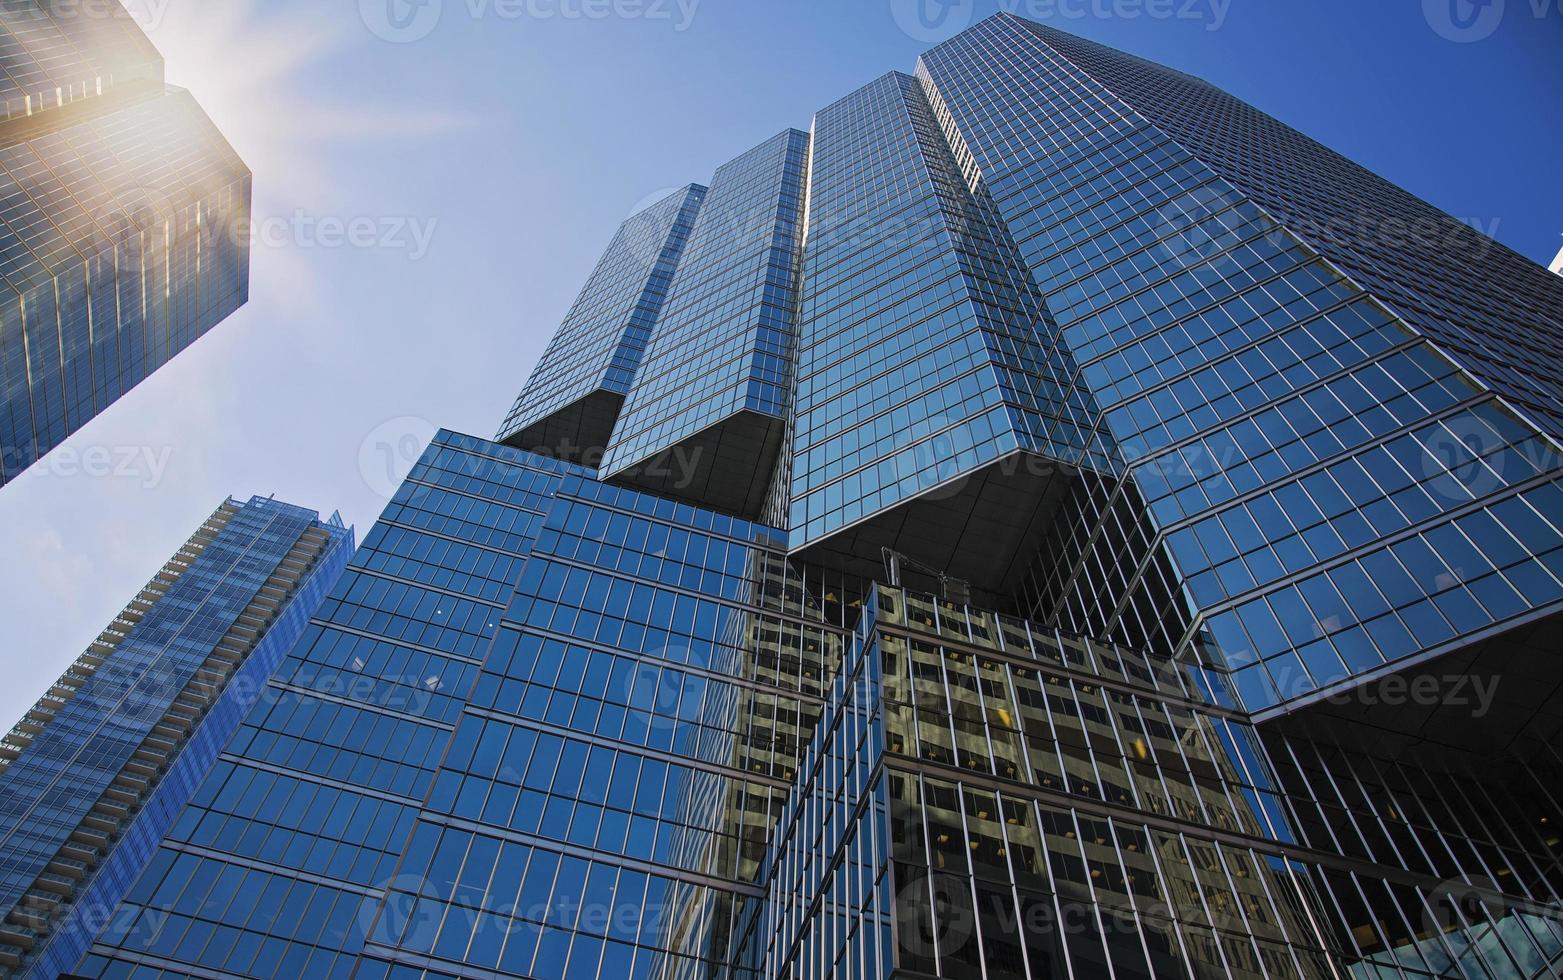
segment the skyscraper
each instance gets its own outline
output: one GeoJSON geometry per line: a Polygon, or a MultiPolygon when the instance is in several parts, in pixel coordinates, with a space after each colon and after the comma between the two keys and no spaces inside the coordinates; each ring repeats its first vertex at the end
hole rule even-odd
{"type": "Polygon", "coordinates": [[[230,499],[217,508],[0,743],[0,974],[11,976],[21,966],[48,977],[72,967],[141,869],[278,664],[340,573],[353,549],[353,534],[335,518],[323,523],[314,511],[255,497],[246,504],[230,499]]]}
{"type": "Polygon", "coordinates": [[[1143,499],[1151,526],[1127,537],[1087,503],[1068,514],[1058,545],[1075,567],[1040,566],[1034,613],[1080,630],[1203,656],[1242,706],[1255,713],[1559,610],[1563,554],[1546,526],[1563,515],[1558,485],[1559,364],[1553,340],[1563,332],[1563,284],[1545,270],[1205,82],[1017,18],[1000,16],[927,53],[919,65],[951,138],[969,158],[968,176],[991,192],[1127,465],[1121,493],[1143,499]],[[1143,537],[1181,573],[1170,590],[1163,561],[1141,555],[1143,537]]]}
{"type": "Polygon", "coordinates": [[[522,391],[500,434],[500,440],[531,447],[557,457],[577,460],[593,451],[600,460],[619,411],[635,377],[655,324],[665,302],[672,273],[681,256],[708,189],[692,183],[625,220],[522,391]]]}
{"type": "Polygon", "coordinates": [[[1556,976],[1563,961],[1561,666],[1553,655],[1563,580],[1556,354],[1563,282],[1203,81],[1001,14],[820,110],[807,133],[788,129],[626,221],[494,442],[442,431],[399,490],[341,582],[75,971],[92,977],[228,976],[729,978],[1556,976]]]}
{"type": "Polygon", "coordinates": [[[611,437],[601,470],[630,483],[748,517],[758,516],[765,504],[768,480],[780,449],[786,421],[786,387],[793,342],[791,326],[799,272],[808,134],[789,129],[718,169],[648,351],[611,437]]]}
{"type": "Polygon", "coordinates": [[[247,300],[250,173],[187,91],[164,84],[162,59],[121,4],[22,0],[0,8],[0,324],[0,484],[9,481],[247,300]]]}

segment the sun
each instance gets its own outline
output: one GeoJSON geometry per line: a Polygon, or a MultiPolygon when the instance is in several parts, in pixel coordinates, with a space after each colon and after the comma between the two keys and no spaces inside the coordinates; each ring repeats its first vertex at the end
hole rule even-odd
{"type": "MultiPolygon", "coordinates": [[[[365,26],[355,4],[292,3],[281,0],[221,0],[195,3],[170,0],[120,0],[163,55],[167,82],[189,90],[253,173],[252,244],[268,229],[296,227],[300,221],[344,220],[358,214],[364,205],[345,200],[360,183],[352,171],[367,155],[394,160],[399,141],[472,128],[482,121],[459,110],[426,110],[404,98],[376,104],[357,97],[347,103],[322,81],[337,72],[373,70],[380,43],[365,26]]],[[[300,250],[277,246],[273,234],[252,251],[252,278],[297,313],[311,312],[318,271],[300,250]]],[[[394,92],[394,65],[387,60],[385,92],[394,92]]],[[[389,210],[396,202],[381,202],[389,210]]]]}

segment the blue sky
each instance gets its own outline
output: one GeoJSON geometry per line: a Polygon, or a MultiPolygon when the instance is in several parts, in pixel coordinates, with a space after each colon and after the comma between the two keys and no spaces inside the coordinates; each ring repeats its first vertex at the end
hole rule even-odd
{"type": "MultiPolygon", "coordinates": [[[[225,495],[268,494],[347,517],[363,534],[434,426],[491,435],[617,223],[658,192],[709,176],[715,166],[787,126],[807,128],[813,111],[890,69],[911,70],[918,53],[962,24],[1000,8],[995,0],[426,0],[333,0],[126,0],[168,59],[170,81],[190,87],[255,171],[257,232],[251,302],[0,494],[0,614],[8,624],[11,679],[0,692],[0,723],[18,716],[225,495]]],[[[1562,0],[1496,0],[1482,11],[1461,0],[1006,0],[1006,8],[1208,78],[1545,264],[1563,245],[1562,0]]]]}

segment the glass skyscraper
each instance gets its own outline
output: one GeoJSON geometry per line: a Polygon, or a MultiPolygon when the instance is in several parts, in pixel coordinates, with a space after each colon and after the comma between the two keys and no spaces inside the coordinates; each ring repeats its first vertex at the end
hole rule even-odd
{"type": "Polygon", "coordinates": [[[1257,714],[1395,664],[1407,664],[1562,609],[1558,426],[1563,284],[1536,265],[1203,81],[1016,18],[991,19],[925,55],[919,66],[949,136],[969,157],[968,176],[991,193],[1127,466],[1116,493],[1135,499],[1149,526],[1135,534],[1093,500],[1070,508],[1053,530],[1056,549],[1036,570],[1033,613],[1087,632],[1159,647],[1211,664],[1231,702],[1257,714]]]}
{"type": "Polygon", "coordinates": [[[323,522],[315,512],[262,497],[243,503],[230,499],[216,509],[0,742],[0,975],[53,976],[72,967],[149,858],[270,676],[342,571],[353,550],[353,533],[335,517],[323,522]]]}
{"type": "Polygon", "coordinates": [[[440,432],[352,563],[73,972],[90,977],[645,978],[1548,977],[1563,969],[1563,701],[1557,643],[1563,572],[1556,354],[1563,281],[1200,80],[1001,14],[819,111],[809,131],[786,130],[626,221],[494,441],[440,432]]]}
{"type": "Polygon", "coordinates": [[[501,440],[546,447],[556,456],[581,460],[594,452],[601,457],[667,297],[667,290],[708,190],[704,186],[691,184],[625,220],[516,402],[500,433],[501,440]]]}
{"type": "Polygon", "coordinates": [[[757,516],[765,506],[768,478],[779,452],[786,423],[786,392],[793,345],[792,317],[796,302],[808,135],[789,129],[718,169],[670,291],[667,309],[659,320],[648,353],[609,441],[601,471],[630,483],[748,517],[757,516]]]}
{"type": "Polygon", "coordinates": [[[127,11],[117,3],[18,0],[0,5],[0,484],[10,480],[244,303],[248,291],[250,173],[187,91],[164,84],[162,59],[127,11]]]}

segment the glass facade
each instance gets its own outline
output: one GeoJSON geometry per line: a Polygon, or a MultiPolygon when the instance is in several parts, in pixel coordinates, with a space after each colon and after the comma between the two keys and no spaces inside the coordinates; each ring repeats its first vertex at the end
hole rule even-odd
{"type": "Polygon", "coordinates": [[[0,122],[0,369],[0,483],[10,480],[246,301],[248,288],[250,173],[188,93],[162,83],[162,61],[130,16],[116,4],[28,2],[7,3],[0,16],[0,88],[4,117],[0,122]]]}
{"type": "Polygon", "coordinates": [[[163,82],[162,59],[127,10],[115,5],[92,7],[39,0],[8,3],[0,13],[0,37],[4,37],[4,54],[0,56],[0,120],[10,120],[104,96],[116,86],[139,82],[163,82]]]}
{"type": "Polygon", "coordinates": [[[1558,659],[1563,510],[1543,359],[1497,365],[1466,356],[1493,329],[1544,358],[1558,335],[1545,273],[1504,254],[1459,284],[1421,281],[1452,272],[1363,227],[1326,241],[1303,219],[1336,206],[1395,217],[1427,209],[1202,82],[1001,14],[925,54],[913,75],[887,74],[718,170],[694,215],[694,186],[635,218],[659,252],[615,243],[581,300],[613,315],[567,323],[501,432],[514,446],[441,431],[78,964],[85,977],[625,978],[1300,978],[1545,977],[1563,973],[1563,670],[1558,659]],[[623,401],[600,469],[520,432],[603,388],[565,389],[565,364],[616,364],[623,401]],[[1452,326],[1501,305],[1503,328],[1452,326]]]}
{"type": "Polygon", "coordinates": [[[1388,746],[1392,707],[1366,721],[1352,704],[1335,720],[1297,711],[1278,725],[1216,701],[1195,665],[911,591],[863,583],[787,556],[782,531],[599,481],[584,468],[445,431],[436,438],[280,669],[73,972],[90,977],[858,977],[1285,977],[1550,976],[1563,958],[1563,853],[1555,829],[1563,756],[1535,743],[1452,779],[1452,746],[1413,737],[1388,746]]]}
{"type": "Polygon", "coordinates": [[[810,142],[808,134],[788,129],[718,169],[641,370],[630,393],[601,470],[636,485],[747,517],[757,517],[766,502],[766,491],[785,428],[793,351],[805,189],[810,142]]]}
{"type": "Polygon", "coordinates": [[[705,186],[691,184],[625,220],[542,357],[499,434],[499,440],[516,447],[575,461],[595,463],[601,459],[667,296],[667,292],[706,194],[705,186]]]}
{"type": "Polygon", "coordinates": [[[230,500],[217,509],[89,648],[0,742],[0,970],[51,976],[72,966],[141,869],[284,653],[299,636],[309,615],[346,565],[354,535],[336,519],[323,523],[314,511],[255,497],[246,504],[230,500]]]}
{"type": "Polygon", "coordinates": [[[1095,433],[1095,414],[1069,382],[1073,372],[1047,334],[1051,324],[1005,232],[983,196],[969,188],[917,79],[893,72],[817,114],[790,481],[790,543],[794,550],[812,549],[845,529],[846,543],[832,542],[827,549],[877,560],[878,548],[892,546],[995,592],[1013,584],[1016,566],[1033,545],[1066,469],[1111,467],[1108,451],[1095,433]],[[981,551],[961,546],[963,539],[986,541],[981,551]]]}
{"type": "Polygon", "coordinates": [[[1514,403],[1555,437],[1563,418],[1562,359],[1545,339],[1563,327],[1563,289],[1534,263],[1384,179],[1200,79],[1035,24],[1023,25],[1130,105],[1156,127],[1186,147],[1232,186],[1421,332],[1451,353],[1470,373],[1514,403]]]}
{"type": "MultiPolygon", "coordinates": [[[[1481,275],[1458,273],[1444,251],[1425,255],[1390,230],[1422,215],[1437,230],[1458,223],[1202,82],[1014,17],[999,15],[924,55],[919,74],[939,96],[945,125],[967,145],[1116,441],[1131,460],[1132,494],[1143,497],[1160,562],[1140,558],[1142,535],[1125,537],[1088,507],[1075,516],[1088,558],[1036,613],[1088,632],[1202,656],[1223,673],[1232,698],[1255,713],[1452,645],[1496,626],[1554,613],[1563,594],[1563,500],[1559,449],[1528,394],[1464,354],[1471,346],[1504,351],[1479,335],[1490,330],[1542,348],[1558,333],[1563,288],[1543,270],[1492,244],[1481,275]],[[1140,569],[1111,584],[1106,604],[1092,575],[1134,564],[1140,569]],[[1412,312],[1434,306],[1459,322],[1484,324],[1463,332],[1412,312]],[[1170,591],[1184,594],[1179,616],[1165,614],[1170,591]],[[1502,320],[1470,314],[1475,305],[1504,309],[1502,320]],[[1178,574],[1176,591],[1165,584],[1167,559],[1178,574]]],[[[1505,361],[1533,379],[1556,374],[1544,364],[1518,357],[1505,361]]]]}
{"type": "Polygon", "coordinates": [[[879,589],[860,621],[767,861],[768,893],[745,926],[745,956],[766,977],[1331,977],[1473,977],[1554,976],[1563,956],[1563,919],[1557,912],[1557,838],[1544,829],[1556,809],[1557,755],[1541,770],[1452,785],[1438,774],[1304,736],[1266,734],[1245,715],[1209,704],[1176,663],[899,590],[879,589]]]}
{"type": "Polygon", "coordinates": [[[77,972],[91,975],[402,976],[428,969],[432,975],[696,976],[724,970],[742,900],[760,897],[759,866],[842,651],[851,606],[841,584],[790,567],[779,531],[597,482],[591,470],[451,433],[438,435],[270,685],[276,694],[249,715],[77,972]]]}

